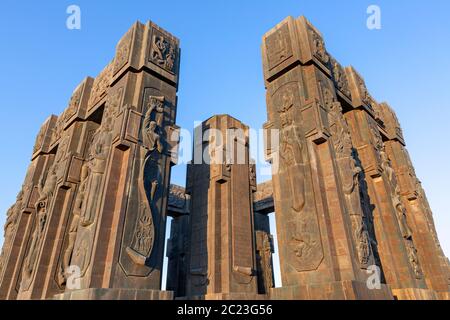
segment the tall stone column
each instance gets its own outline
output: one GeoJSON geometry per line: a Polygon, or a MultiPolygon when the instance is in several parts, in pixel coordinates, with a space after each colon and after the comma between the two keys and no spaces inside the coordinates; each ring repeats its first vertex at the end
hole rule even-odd
{"type": "Polygon", "coordinates": [[[403,205],[408,215],[408,219],[417,252],[427,286],[431,289],[436,291],[443,296],[448,295],[450,281],[446,263],[446,257],[440,245],[433,219],[432,213],[420,182],[417,177],[408,152],[406,149],[401,127],[399,122],[395,113],[388,104],[384,103],[379,105],[380,115],[387,134],[385,144],[386,153],[392,165],[398,185],[398,191],[403,205]]]}
{"type": "Polygon", "coordinates": [[[258,294],[269,294],[271,289],[275,287],[273,264],[272,254],[275,252],[273,238],[270,232],[269,217],[266,215],[255,212],[255,240],[256,259],[258,282],[258,294]]]}
{"type": "Polygon", "coordinates": [[[41,176],[47,172],[54,159],[54,155],[50,153],[50,146],[53,129],[56,123],[57,117],[51,115],[42,126],[36,139],[32,154],[32,160],[27,172],[22,188],[17,197],[16,203],[8,210],[7,219],[5,226],[5,240],[0,259],[0,299],[16,299],[20,287],[21,279],[21,269],[23,264],[28,242],[36,220],[35,205],[38,198],[38,188],[41,176]]]}
{"type": "Polygon", "coordinates": [[[363,208],[360,192],[360,169],[356,163],[347,125],[342,112],[343,105],[339,102],[348,103],[348,89],[344,79],[337,79],[333,73],[336,68],[319,32],[303,17],[296,20],[288,17],[263,37],[263,50],[264,70],[267,92],[268,122],[264,125],[268,132],[266,141],[267,155],[273,166],[273,184],[283,288],[272,290],[272,298],[296,299],[393,299],[389,290],[385,285],[379,290],[369,290],[366,284],[368,278],[367,267],[376,264],[376,244],[368,226],[369,218],[363,208]],[[279,139],[271,139],[271,132],[279,134],[279,139]]]}
{"type": "Polygon", "coordinates": [[[190,200],[189,195],[186,194],[185,188],[171,184],[169,199],[169,210],[168,215],[172,217],[170,237],[167,243],[167,255],[168,261],[167,274],[166,289],[174,292],[175,297],[186,297],[186,284],[188,263],[189,233],[189,218],[190,200]]]}
{"type": "Polygon", "coordinates": [[[87,298],[92,299],[171,299],[171,292],[160,292],[164,252],[166,219],[171,165],[176,164],[179,127],[175,126],[179,64],[179,40],[149,21],[146,25],[137,22],[119,42],[115,58],[94,81],[87,112],[87,117],[96,117],[101,111],[102,117],[101,124],[94,136],[86,165],[88,173],[81,182],[85,187],[79,210],[79,225],[70,264],[79,268],[81,278],[79,290],[66,289],[66,293],[58,298],[67,299],[87,298]]]}
{"type": "Polygon", "coordinates": [[[172,293],[160,291],[170,173],[171,166],[176,163],[179,128],[175,125],[179,63],[179,40],[149,21],[146,25],[137,22],[119,42],[115,58],[95,79],[87,78],[75,90],[67,108],[58,118],[54,116],[45,123],[38,136],[32,162],[23,191],[19,194],[17,203],[10,211],[7,228],[7,242],[1,260],[2,269],[1,296],[12,299],[45,299],[57,295],[57,299],[171,299],[172,293]]]}
{"type": "Polygon", "coordinates": [[[380,257],[387,283],[392,287],[395,296],[399,299],[432,299],[436,298],[435,294],[427,288],[423,275],[421,262],[418,256],[414,238],[410,228],[410,214],[403,205],[401,201],[396,179],[383,142],[383,137],[387,135],[381,121],[380,107],[368,92],[363,79],[353,68],[349,67],[346,72],[350,85],[353,109],[344,114],[351,129],[351,137],[356,150],[358,161],[362,167],[367,187],[367,194],[370,208],[373,210],[375,234],[379,248],[380,257]]]}
{"type": "Polygon", "coordinates": [[[250,299],[257,298],[257,284],[252,193],[256,186],[256,181],[251,179],[251,167],[249,156],[249,138],[248,127],[228,115],[219,115],[209,119],[196,129],[194,164],[188,166],[187,193],[191,195],[189,255],[187,282],[187,296],[192,298],[200,296],[209,299],[250,299]]]}
{"type": "Polygon", "coordinates": [[[75,90],[67,108],[58,118],[52,131],[49,147],[50,152],[54,155],[51,165],[40,175],[37,187],[37,193],[34,207],[36,216],[34,220],[28,246],[25,252],[23,265],[20,271],[20,285],[17,299],[37,299],[46,298],[63,290],[58,286],[65,271],[60,263],[60,252],[67,224],[71,216],[72,206],[80,177],[81,169],[84,158],[83,152],[87,148],[89,128],[94,129],[96,125],[88,121],[81,122],[72,117],[78,108],[83,108],[87,103],[92,79],[87,78],[75,90]]]}

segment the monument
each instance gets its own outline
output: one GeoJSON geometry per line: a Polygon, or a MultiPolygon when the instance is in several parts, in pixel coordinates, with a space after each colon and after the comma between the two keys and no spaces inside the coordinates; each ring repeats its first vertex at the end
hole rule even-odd
{"type": "Polygon", "coordinates": [[[272,165],[272,180],[257,185],[255,165],[249,154],[249,127],[229,115],[212,116],[195,129],[194,159],[188,166],[186,188],[170,184],[171,167],[177,164],[179,129],[176,123],[180,55],[179,40],[153,23],[137,23],[119,40],[114,58],[95,79],[88,77],[75,89],[67,107],[61,115],[48,117],[38,133],[25,180],[14,205],[8,210],[5,226],[5,239],[0,258],[0,299],[125,300],[185,299],[392,300],[450,300],[450,265],[439,243],[430,206],[411,161],[397,116],[387,103],[378,103],[370,94],[361,75],[352,67],[343,67],[327,50],[321,33],[305,18],[288,17],[263,36],[262,50],[264,77],[267,94],[267,121],[264,125],[266,158],[272,165]],[[173,218],[167,245],[167,291],[161,289],[167,217],[173,218]],[[275,289],[273,253],[279,251],[282,286],[275,289]],[[268,215],[274,211],[278,230],[271,230],[268,215]],[[278,248],[274,246],[273,235],[277,232],[278,248]]]}
{"type": "Polygon", "coordinates": [[[249,128],[237,120],[227,115],[219,115],[208,119],[196,131],[194,147],[194,163],[188,166],[187,185],[187,192],[191,197],[189,238],[186,293],[188,297],[203,296],[226,299],[257,298],[258,289],[257,284],[252,192],[256,191],[256,171],[249,157],[249,128]]]}
{"type": "Polygon", "coordinates": [[[176,163],[178,128],[175,124],[179,65],[179,40],[149,21],[146,25],[137,22],[118,43],[115,57],[95,79],[87,78],[75,90],[67,108],[59,117],[51,116],[44,124],[37,137],[29,170],[17,202],[10,211],[5,244],[2,255],[2,268],[0,282],[0,299],[46,299],[55,297],[64,299],[172,299],[172,293],[160,291],[165,239],[166,210],[169,192],[170,168],[176,163]]]}
{"type": "Polygon", "coordinates": [[[280,144],[273,146],[267,142],[267,157],[274,165],[273,194],[280,245],[280,259],[283,288],[272,289],[272,298],[315,299],[388,299],[392,296],[398,299],[435,299],[448,297],[448,266],[442,263],[443,257],[424,195],[414,174],[406,153],[400,128],[393,111],[384,104],[378,104],[370,95],[361,76],[352,67],[344,68],[331,56],[319,31],[304,16],[295,20],[290,16],[265,35],[263,41],[264,73],[267,91],[268,122],[264,125],[267,130],[280,130],[280,144]],[[384,283],[379,290],[367,290],[364,272],[369,266],[378,266],[384,283]],[[413,186],[410,190],[398,184],[398,179],[413,186]],[[433,260],[426,256],[433,251],[433,260]],[[410,191],[418,195],[411,198],[410,191]]]}

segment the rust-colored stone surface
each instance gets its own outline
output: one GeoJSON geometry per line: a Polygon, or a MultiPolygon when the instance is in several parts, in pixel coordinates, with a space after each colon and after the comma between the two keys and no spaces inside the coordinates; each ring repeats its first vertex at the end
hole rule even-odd
{"type": "MultiPolygon", "coordinates": [[[[369,93],[362,77],[352,67],[344,68],[327,52],[321,33],[303,17],[296,19],[289,17],[264,36],[262,49],[267,93],[268,121],[264,128],[279,130],[280,143],[274,147],[269,140],[266,144],[267,158],[273,163],[273,197],[277,221],[283,289],[273,289],[273,297],[282,298],[326,298],[365,299],[373,294],[373,290],[365,292],[364,286],[350,286],[353,294],[343,297],[340,283],[365,283],[367,276],[362,270],[374,265],[381,269],[383,286],[392,288],[393,295],[399,299],[438,299],[436,292],[449,292],[444,256],[439,246],[426,198],[404,148],[405,143],[395,113],[385,104],[378,104],[369,93]],[[310,294],[309,289],[315,287],[329,288],[329,296],[310,294]],[[295,286],[308,286],[307,295],[296,290],[295,286]]],[[[388,289],[382,294],[376,294],[377,298],[388,299],[392,297],[388,289]]]]}
{"type": "Polygon", "coordinates": [[[177,163],[179,128],[175,125],[180,57],[179,40],[151,22],[134,24],[118,43],[115,57],[95,79],[88,77],[75,89],[66,109],[61,115],[48,117],[37,136],[26,177],[15,204],[7,211],[4,243],[0,258],[0,299],[112,300],[192,299],[231,300],[300,299],[367,300],[448,300],[450,296],[450,264],[440,246],[429,203],[411,161],[397,116],[388,103],[379,103],[371,96],[363,78],[353,67],[344,67],[328,52],[322,34],[305,18],[288,17],[263,36],[262,52],[265,85],[267,90],[266,157],[273,167],[272,180],[257,185],[255,165],[249,155],[249,127],[229,115],[217,115],[206,120],[195,130],[194,161],[188,165],[186,188],[170,184],[170,168],[177,163]],[[167,291],[161,291],[167,217],[172,217],[171,230],[167,244],[167,291]],[[273,253],[279,252],[282,286],[275,289],[273,253]],[[274,211],[278,230],[271,230],[268,215],[274,211]],[[274,232],[278,236],[278,249],[274,245],[274,232]]]}
{"type": "Polygon", "coordinates": [[[249,157],[249,138],[248,127],[226,114],[213,117],[202,123],[201,127],[196,129],[195,145],[201,153],[193,151],[195,155],[199,154],[208,155],[199,160],[194,157],[194,163],[188,166],[187,193],[191,195],[191,201],[187,272],[186,293],[188,297],[203,296],[207,299],[213,299],[218,295],[246,294],[250,297],[257,297],[258,290],[254,231],[253,202],[252,194],[256,189],[256,181],[252,174],[256,170],[249,157]]]}
{"type": "Polygon", "coordinates": [[[179,62],[179,40],[151,22],[144,25],[138,22],[126,33],[117,46],[115,57],[95,79],[86,78],[75,90],[65,111],[58,117],[52,116],[44,124],[37,137],[27,178],[14,206],[9,210],[5,245],[1,260],[3,266],[0,281],[0,299],[46,299],[54,297],[71,299],[132,298],[149,298],[171,299],[173,294],[157,293],[160,288],[165,240],[165,230],[169,190],[170,168],[176,163],[177,143],[174,139],[178,128],[175,124],[179,62]],[[71,281],[74,274],[77,280],[71,281]]]}
{"type": "MultiPolygon", "coordinates": [[[[297,296],[302,285],[323,287],[336,282],[336,293],[330,296],[343,298],[339,283],[357,283],[349,287],[356,299],[369,295],[364,293],[368,267],[379,264],[371,213],[367,210],[361,195],[362,185],[360,181],[361,168],[354,158],[350,131],[344,117],[340,96],[347,102],[350,94],[347,89],[345,79],[340,81],[341,91],[338,95],[333,70],[340,67],[326,50],[322,36],[304,17],[297,19],[287,18],[263,37],[263,56],[267,95],[268,120],[264,129],[279,131],[279,144],[267,143],[267,157],[273,166],[273,194],[277,223],[282,282],[286,288],[273,290],[273,295],[280,299],[286,296],[304,298],[308,296],[297,296]]],[[[391,297],[387,288],[383,297],[387,299],[391,297]]]]}

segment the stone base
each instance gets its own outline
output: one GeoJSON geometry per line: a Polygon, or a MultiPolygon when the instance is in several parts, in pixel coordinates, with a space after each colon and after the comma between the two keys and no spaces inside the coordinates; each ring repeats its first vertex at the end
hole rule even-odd
{"type": "Polygon", "coordinates": [[[53,298],[53,300],[174,300],[174,293],[171,291],[147,290],[131,289],[85,289],[83,290],[78,290],[56,295],[53,298]]]}
{"type": "Polygon", "coordinates": [[[275,300],[394,300],[394,298],[390,288],[388,285],[382,284],[380,289],[375,289],[371,290],[367,288],[366,284],[362,282],[352,281],[344,281],[342,282],[329,283],[320,285],[309,285],[275,288],[271,289],[270,295],[270,299],[275,300]]]}
{"type": "Polygon", "coordinates": [[[395,299],[400,300],[439,300],[439,296],[438,295],[435,291],[427,289],[413,288],[408,288],[404,289],[393,289],[392,291],[395,298],[395,299]]]}
{"type": "Polygon", "coordinates": [[[233,301],[242,300],[254,301],[261,300],[269,300],[269,297],[266,295],[255,294],[249,293],[219,293],[215,294],[210,294],[199,296],[188,297],[176,298],[178,300],[207,300],[211,301],[216,300],[233,301]]]}
{"type": "Polygon", "coordinates": [[[440,300],[445,300],[450,301],[450,292],[437,292],[438,298],[440,300]]]}

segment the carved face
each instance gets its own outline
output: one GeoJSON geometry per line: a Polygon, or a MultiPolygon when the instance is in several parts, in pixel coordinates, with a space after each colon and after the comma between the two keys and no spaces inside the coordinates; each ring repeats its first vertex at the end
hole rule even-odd
{"type": "Polygon", "coordinates": [[[149,128],[153,133],[156,129],[157,125],[155,121],[151,121],[149,125],[149,128]]]}
{"type": "Polygon", "coordinates": [[[282,100],[282,106],[281,110],[283,111],[287,111],[291,109],[294,103],[294,95],[291,89],[287,89],[284,93],[283,91],[282,100]]]}

